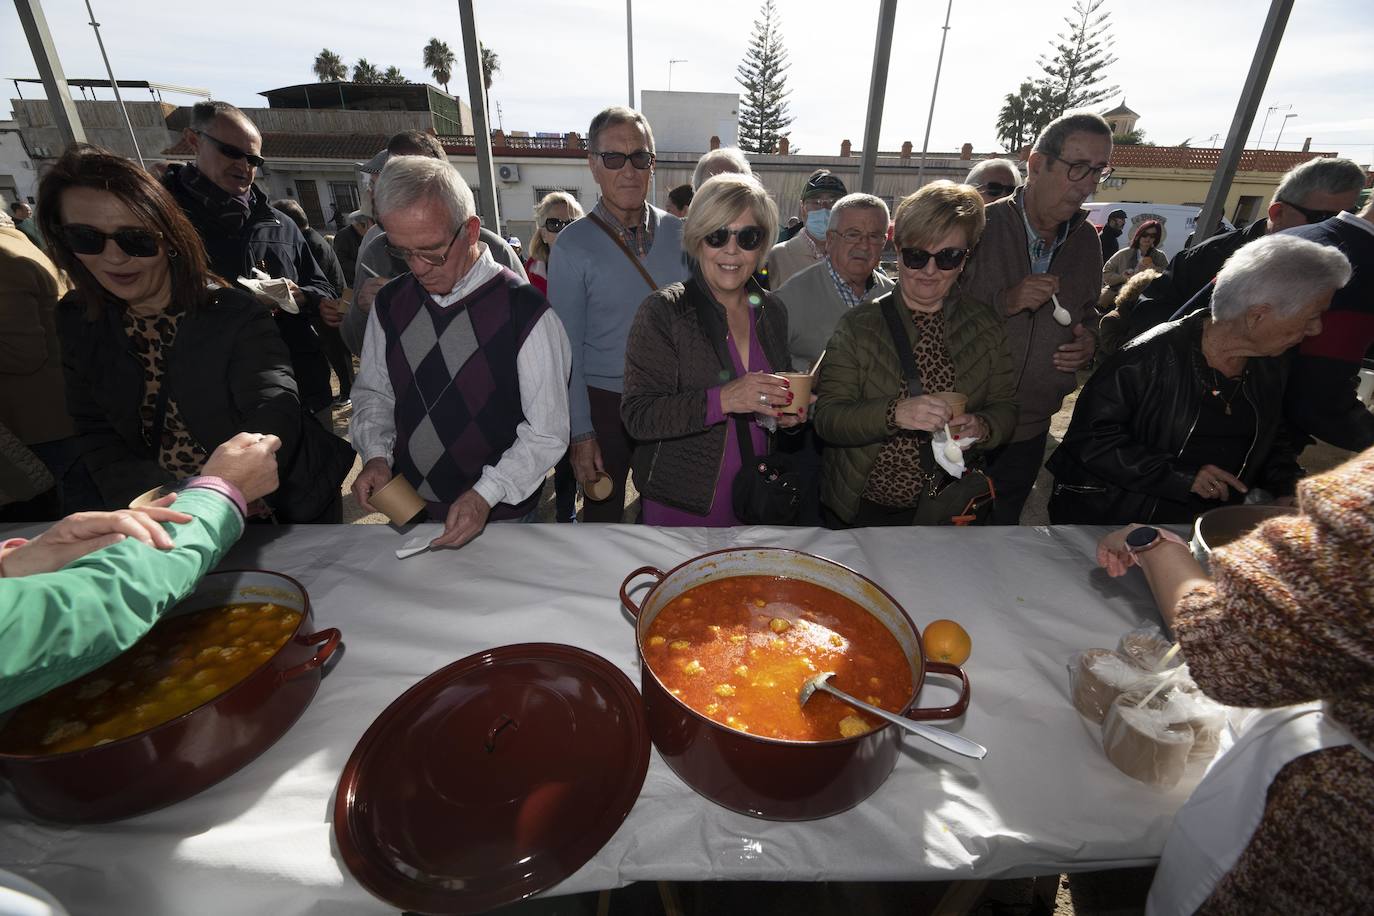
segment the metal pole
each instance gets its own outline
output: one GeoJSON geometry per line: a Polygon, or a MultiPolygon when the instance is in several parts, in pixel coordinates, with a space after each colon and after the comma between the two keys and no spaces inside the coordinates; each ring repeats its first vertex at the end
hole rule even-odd
{"type": "Polygon", "coordinates": [[[922,185],[927,156],[928,144],[936,102],[944,52],[948,33],[950,16],[952,9],[952,0],[948,1],[946,19],[942,31],[942,37],[935,76],[929,115],[918,168],[917,184],[918,188],[922,185]]]}
{"type": "Polygon", "coordinates": [[[1218,219],[1223,213],[1230,186],[1245,146],[1245,141],[1261,98],[1288,19],[1295,0],[1272,0],[1271,4],[1225,145],[1194,234],[1194,244],[1200,244],[1213,234],[1218,219]]]}
{"type": "Polygon", "coordinates": [[[93,29],[110,81],[115,97],[122,111],[137,158],[141,168],[146,168],[127,108],[123,100],[110,64],[100,33],[99,23],[95,19],[90,0],[86,0],[86,4],[90,18],[90,24],[93,29]]]}
{"type": "Polygon", "coordinates": [[[1286,115],[1281,123],[1273,148],[1276,152],[1288,119],[1299,116],[1295,113],[1291,113],[1286,115]]]}
{"type": "Polygon", "coordinates": [[[634,76],[633,45],[632,6],[632,0],[626,0],[627,51],[628,86],[629,98],[628,104],[631,109],[636,108],[635,99],[634,76]]]}
{"type": "Polygon", "coordinates": [[[458,0],[463,38],[464,54],[473,119],[474,139],[478,170],[478,186],[483,189],[479,209],[483,224],[492,231],[500,234],[499,209],[495,171],[493,165],[490,133],[473,0],[458,0]]]}
{"type": "Polygon", "coordinates": [[[1277,110],[1278,106],[1270,106],[1266,111],[1260,132],[1256,139],[1256,149],[1262,149],[1262,140],[1264,131],[1267,129],[1267,122],[1272,113],[1277,110]]]}
{"type": "Polygon", "coordinates": [[[881,0],[870,88],[869,100],[860,170],[860,191],[872,194],[875,180],[876,162],[890,57],[892,35],[897,5],[897,0],[881,0]]]}
{"type": "Polygon", "coordinates": [[[43,13],[40,0],[15,0],[15,5],[43,83],[53,119],[67,145],[76,142],[86,143],[86,136],[75,106],[43,13]]]}

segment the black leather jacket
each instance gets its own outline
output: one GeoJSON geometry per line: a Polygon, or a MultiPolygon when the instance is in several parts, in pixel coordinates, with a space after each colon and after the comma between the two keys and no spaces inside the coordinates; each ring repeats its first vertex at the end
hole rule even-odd
{"type": "MultiPolygon", "coordinates": [[[[1201,348],[1202,331],[1211,314],[1206,309],[1160,327],[1126,345],[1093,375],[1080,394],[1068,432],[1046,465],[1056,478],[1048,510],[1054,524],[1124,524],[1132,522],[1176,521],[1177,506],[1160,500],[1186,504],[1198,469],[1177,462],[1198,422],[1202,401],[1210,389],[1210,372],[1201,348]]],[[[1250,357],[1240,391],[1256,412],[1256,432],[1238,476],[1249,488],[1261,487],[1279,496],[1291,495],[1302,472],[1282,418],[1283,393],[1289,370],[1289,359],[1250,357]]]]}

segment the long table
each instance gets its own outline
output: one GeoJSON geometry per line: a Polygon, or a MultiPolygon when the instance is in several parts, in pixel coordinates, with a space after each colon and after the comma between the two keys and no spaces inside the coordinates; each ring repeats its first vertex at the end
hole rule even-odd
{"type": "MultiPolygon", "coordinates": [[[[819,530],[752,528],[718,530],[551,524],[493,526],[463,549],[395,559],[401,537],[387,526],[254,527],[226,559],[224,568],[267,568],[295,576],[309,590],[319,626],[341,628],[347,649],[300,720],[279,742],[247,767],[198,796],[157,812],[113,824],[69,827],[38,823],[0,791],[0,865],[51,890],[76,914],[394,913],[348,874],[332,841],[332,800],[341,769],[364,730],[387,705],[424,675],[482,649],[526,641],[562,642],[597,652],[640,683],[633,629],[616,593],[626,573],[645,564],[665,570],[705,551],[734,546],[779,546],[808,551],[850,566],[886,587],[920,626],[940,616],[958,619],[972,635],[972,703],[953,729],[990,747],[986,760],[969,761],[909,738],[894,773],[876,794],[849,812],[807,823],[768,822],[724,810],[694,793],[653,753],[642,793],[626,821],[597,856],[548,893],[562,894],[614,887],[641,880],[946,880],[1006,877],[1135,866],[1154,862],[1190,782],[1166,793],[1132,781],[1105,760],[1094,732],[1070,705],[1066,661],[1079,648],[1113,645],[1123,632],[1158,615],[1140,576],[1110,579],[1092,564],[1097,529],[1041,528],[819,530]]],[[[945,705],[953,692],[931,679],[921,705],[945,705]]]]}

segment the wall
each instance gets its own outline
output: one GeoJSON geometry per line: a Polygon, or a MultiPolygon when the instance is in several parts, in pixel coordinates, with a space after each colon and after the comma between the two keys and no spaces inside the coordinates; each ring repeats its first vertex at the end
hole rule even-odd
{"type": "Polygon", "coordinates": [[[17,198],[31,201],[36,200],[37,192],[38,174],[28,152],[25,148],[17,123],[13,121],[0,121],[0,195],[3,199],[3,211],[9,213],[9,205],[17,198]]]}
{"type": "Polygon", "coordinates": [[[653,129],[656,149],[658,153],[673,152],[703,153],[708,150],[711,136],[718,136],[722,146],[737,146],[739,96],[735,93],[676,92],[645,90],[640,93],[642,111],[653,129]]]}
{"type": "Polygon", "coordinates": [[[411,129],[429,130],[434,124],[429,112],[417,111],[375,111],[263,108],[244,108],[244,112],[261,132],[291,132],[347,134],[358,133],[392,134],[411,129]]]}
{"type": "MultiPolygon", "coordinates": [[[[1094,199],[1104,201],[1164,204],[1181,204],[1203,206],[1213,179],[1213,172],[1198,170],[1179,170],[1120,168],[1113,172],[1111,184],[1122,181],[1119,186],[1100,188],[1094,199]]],[[[1226,218],[1236,221],[1238,206],[1242,197],[1258,197],[1261,202],[1260,210],[1264,211],[1273,195],[1283,174],[1264,172],[1237,172],[1230,188],[1223,213],[1226,218]]]]}
{"type": "MultiPolygon", "coordinates": [[[[135,157],[135,150],[120,106],[112,101],[96,101],[76,100],[75,106],[89,142],[130,158],[135,157]]],[[[16,120],[30,151],[36,159],[57,158],[65,147],[46,100],[12,99],[12,103],[16,120]]],[[[130,121],[145,159],[159,159],[161,151],[176,142],[177,133],[168,129],[166,119],[177,107],[167,103],[148,101],[126,101],[130,121]]]]}

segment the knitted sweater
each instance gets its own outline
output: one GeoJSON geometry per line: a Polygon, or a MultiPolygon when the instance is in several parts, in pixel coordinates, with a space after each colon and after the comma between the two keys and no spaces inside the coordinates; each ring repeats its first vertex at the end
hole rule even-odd
{"type": "MultiPolygon", "coordinates": [[[[1374,455],[1372,448],[1333,471],[1298,484],[1300,515],[1270,520],[1253,534],[1212,555],[1214,584],[1196,590],[1181,602],[1175,630],[1194,678],[1206,693],[1221,702],[1239,706],[1275,707],[1319,699],[1327,700],[1331,716],[1368,749],[1374,745],[1374,455]]],[[[1374,762],[1353,746],[1311,753],[1288,763],[1271,784],[1263,819],[1237,863],[1199,912],[1209,913],[1355,913],[1374,899],[1374,762]]]]}
{"type": "MultiPolygon", "coordinates": [[[[797,273],[781,287],[774,286],[776,296],[788,310],[789,345],[794,371],[807,372],[826,347],[838,321],[850,309],[835,287],[828,260],[822,259],[797,273]]],[[[894,283],[880,271],[874,271],[872,285],[865,293],[864,300],[875,299],[892,289],[894,283]]]]}
{"type": "MultiPolygon", "coordinates": [[[[569,388],[571,441],[586,439],[593,432],[587,386],[617,392],[623,391],[626,340],[635,315],[648,294],[655,292],[617,244],[591,219],[579,219],[563,230],[558,239],[558,256],[549,262],[548,299],[563,323],[572,349],[572,370],[569,388]]],[[[688,278],[689,270],[682,249],[682,220],[649,206],[649,220],[655,224],[653,245],[641,264],[660,289],[688,278]]]]}

